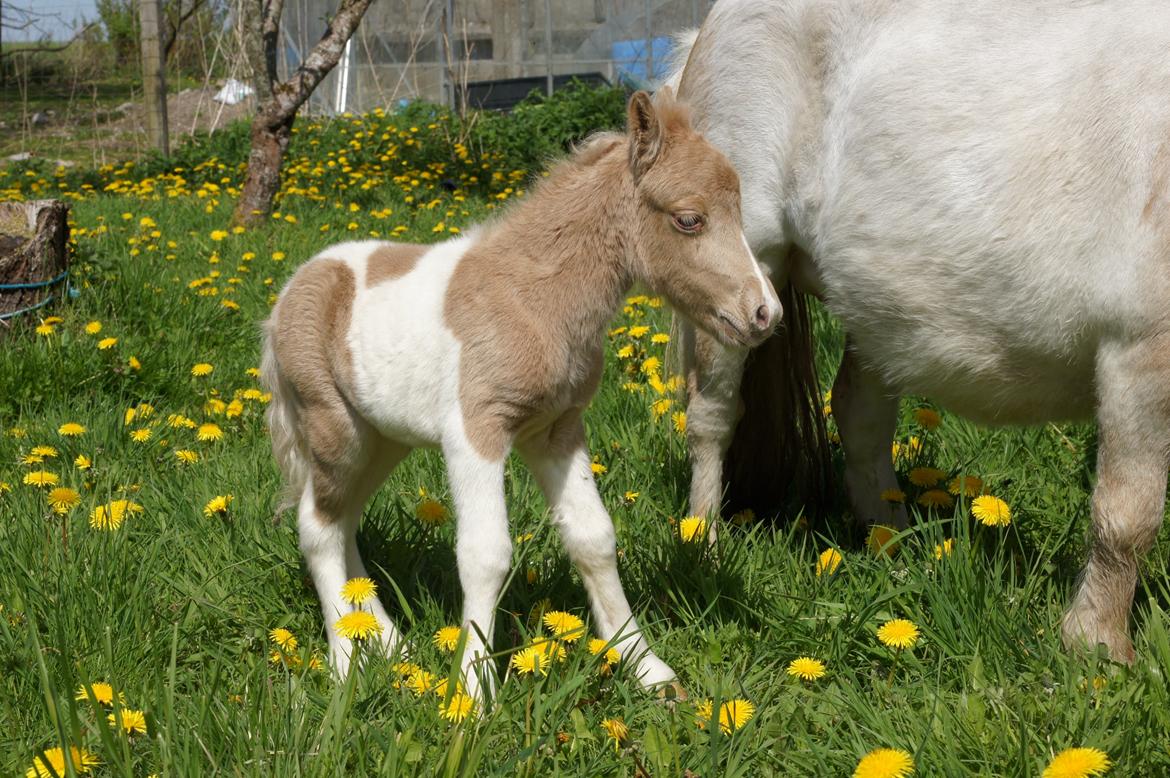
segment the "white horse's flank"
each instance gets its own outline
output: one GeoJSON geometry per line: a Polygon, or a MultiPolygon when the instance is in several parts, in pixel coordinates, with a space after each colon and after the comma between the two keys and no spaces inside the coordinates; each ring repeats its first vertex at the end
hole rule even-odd
{"type": "MultiPolygon", "coordinates": [[[[666,95],[653,103],[640,92],[630,102],[630,135],[597,136],[498,222],[432,248],[372,241],[334,245],[301,267],[284,288],[268,325],[261,373],[274,393],[269,418],[275,454],[297,506],[300,545],[320,598],[335,671],[346,672],[353,647],[331,629],[335,621],[353,608],[340,597],[346,579],[367,575],[354,539],[364,505],[393,468],[416,446],[441,446],[446,459],[457,522],[456,558],[465,599],[462,623],[468,635],[462,666],[469,693],[482,693],[487,667],[472,673],[472,663],[485,656],[494,630],[494,610],[513,557],[503,488],[505,459],[514,445],[530,466],[551,507],[554,523],[589,592],[598,636],[613,642],[647,687],[674,681],[675,673],[647,648],[618,579],[613,525],[596,491],[581,416],[600,379],[605,327],[635,280],[658,291],[727,343],[757,344],[768,336],[781,313],[778,300],[742,237],[737,178],[728,161],[691,129],[685,111],[666,95]]],[[[400,638],[385,610],[375,600],[371,609],[383,627],[382,644],[388,654],[397,650],[400,638]]]]}
{"type": "MultiPolygon", "coordinates": [[[[850,342],[832,396],[845,453],[847,487],[858,520],[905,525],[905,512],[879,499],[882,490],[896,485],[889,452],[899,393],[921,393],[970,418],[990,423],[1030,423],[1097,415],[1100,440],[1091,555],[1062,628],[1067,643],[1105,643],[1117,660],[1133,659],[1127,626],[1138,561],[1162,524],[1170,440],[1170,4],[1148,0],[1085,3],[1068,0],[904,3],[885,0],[721,0],[692,44],[684,71],[674,76],[681,97],[693,105],[696,127],[731,158],[741,175],[745,233],[755,253],[784,281],[821,298],[845,326],[850,342]]],[[[694,512],[719,510],[723,458],[735,426],[744,350],[711,346],[691,354],[690,369],[707,377],[690,398],[694,512]]]]}

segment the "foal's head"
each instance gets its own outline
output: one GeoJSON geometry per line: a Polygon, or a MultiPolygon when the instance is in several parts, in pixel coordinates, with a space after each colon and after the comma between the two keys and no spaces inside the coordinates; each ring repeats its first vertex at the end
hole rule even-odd
{"type": "Polygon", "coordinates": [[[681,313],[728,345],[756,345],[768,337],[781,316],[781,306],[771,283],[765,278],[744,237],[741,218],[739,179],[729,160],[692,128],[687,111],[665,87],[653,100],[644,92],[635,92],[628,106],[629,163],[635,184],[636,229],[633,241],[639,275],[654,291],[665,295],[681,313]]]}

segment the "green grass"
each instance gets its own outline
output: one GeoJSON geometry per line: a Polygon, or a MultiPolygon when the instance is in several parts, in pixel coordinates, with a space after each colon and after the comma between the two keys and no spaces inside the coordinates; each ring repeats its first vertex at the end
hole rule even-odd
{"type": "MultiPolygon", "coordinates": [[[[878,746],[906,749],[922,775],[1038,776],[1053,754],[1073,745],[1101,748],[1117,763],[1111,775],[1146,776],[1170,773],[1170,623],[1163,551],[1147,567],[1136,609],[1138,664],[1128,669],[1095,657],[1070,657],[1059,647],[1058,622],[1083,553],[1094,438],[1086,427],[988,430],[944,413],[941,428],[927,434],[914,425],[907,400],[897,438],[923,437],[922,463],[981,476],[1014,510],[1009,529],[975,526],[964,503],[940,515],[920,515],[890,559],[865,552],[843,514],[815,524],[788,519],[726,532],[716,555],[681,541],[670,519],[684,516],[688,475],[684,442],[668,419],[652,420],[653,390],[626,391],[631,364],[614,353],[628,336],[612,339],[604,383],[586,418],[591,448],[607,469],[597,480],[618,528],[621,576],[657,653],[677,670],[693,701],[668,707],[641,690],[621,666],[608,678],[579,646],[545,678],[507,676],[489,709],[459,725],[441,719],[438,698],[397,688],[394,665],[378,658],[340,683],[306,664],[326,646],[317,600],[299,558],[293,516],[271,514],[278,481],[263,429],[262,402],[243,399],[243,414],[230,419],[205,405],[257,387],[258,329],[274,293],[299,262],[332,241],[402,225],[402,239],[433,240],[437,223],[464,225],[491,212],[492,196],[437,192],[410,204],[391,186],[373,203],[351,213],[351,193],[332,190],[321,204],[290,195],[280,210],[297,218],[214,242],[231,213],[231,196],[101,196],[77,201],[76,299],[50,312],[63,318],[46,337],[24,323],[3,336],[0,357],[0,480],[10,485],[0,509],[0,775],[24,775],[39,749],[77,743],[102,759],[96,775],[624,775],[837,776],[850,774],[860,757],[878,746]],[[107,711],[73,698],[79,685],[106,680],[124,694],[127,708],[145,710],[149,732],[127,739],[105,724],[107,711]],[[745,727],[729,736],[696,727],[694,699],[749,699],[757,710],[745,727]],[[61,517],[47,508],[45,490],[22,483],[26,473],[42,467],[82,493],[80,504],[61,517]],[[895,654],[875,639],[879,624],[895,616],[914,620],[923,634],[913,649],[895,654]],[[113,533],[89,528],[91,509],[121,496],[145,507],[113,533]],[[300,669],[271,664],[268,632],[278,626],[298,635],[300,669]],[[786,676],[787,662],[803,654],[826,662],[827,676],[806,684],[786,676]],[[167,424],[172,413],[219,424],[226,434],[218,443],[198,442],[193,430],[167,424]],[[845,560],[835,575],[815,576],[816,557],[831,544],[842,548],[845,560]],[[617,750],[599,724],[618,716],[630,727],[630,740],[617,750]],[[202,506],[226,493],[234,497],[229,515],[206,517],[202,506]],[[38,466],[21,462],[36,445],[53,445],[59,454],[38,466]],[[125,411],[145,401],[155,412],[124,425],[125,411]],[[955,553],[936,561],[933,546],[954,537],[955,553]],[[78,439],[57,435],[65,421],[86,425],[78,439]],[[199,462],[181,466],[175,448],[197,450],[199,462]],[[190,375],[199,361],[215,365],[209,378],[190,375]],[[89,471],[73,466],[79,453],[93,458],[89,471]],[[131,440],[136,428],[153,431],[145,444],[131,440]],[[105,336],[119,339],[108,351],[95,346],[105,336]],[[93,319],[103,324],[98,336],[84,333],[93,319]]],[[[412,660],[444,677],[453,661],[430,643],[436,629],[457,621],[460,605],[451,523],[428,530],[414,516],[421,486],[448,505],[441,456],[419,451],[403,464],[367,509],[359,540],[387,607],[412,643],[412,660]]],[[[542,607],[587,614],[585,593],[554,536],[531,476],[513,463],[507,483],[513,535],[533,535],[515,546],[515,572],[502,597],[496,640],[499,667],[534,634],[542,607]]],[[[828,378],[841,341],[822,316],[822,366],[828,378]]],[[[668,331],[667,311],[641,305],[632,316],[658,332],[668,331]]],[[[645,354],[663,355],[644,335],[645,354]]]]}

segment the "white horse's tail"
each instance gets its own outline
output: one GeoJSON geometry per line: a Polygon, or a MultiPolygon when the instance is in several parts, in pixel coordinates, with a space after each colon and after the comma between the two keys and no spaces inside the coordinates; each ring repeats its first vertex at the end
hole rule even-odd
{"type": "Polygon", "coordinates": [[[260,380],[272,397],[267,410],[267,419],[274,457],[282,474],[283,484],[274,509],[278,514],[297,504],[308,477],[308,467],[299,430],[299,416],[295,391],[282,372],[273,347],[274,323],[271,317],[264,325],[263,343],[260,370],[260,380]]]}
{"type": "Polygon", "coordinates": [[[695,28],[676,33],[672,37],[672,47],[669,56],[668,76],[660,83],[658,89],[668,85],[676,94],[691,51],[699,34],[699,29],[695,28]]]}

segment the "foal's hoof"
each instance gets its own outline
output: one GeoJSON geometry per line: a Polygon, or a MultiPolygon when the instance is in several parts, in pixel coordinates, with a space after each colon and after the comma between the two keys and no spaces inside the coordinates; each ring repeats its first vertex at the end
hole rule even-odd
{"type": "Polygon", "coordinates": [[[685,689],[678,680],[674,680],[656,687],[656,696],[661,703],[672,706],[680,702],[684,702],[688,700],[688,695],[685,689]]]}

